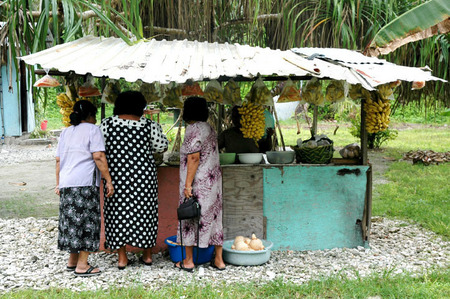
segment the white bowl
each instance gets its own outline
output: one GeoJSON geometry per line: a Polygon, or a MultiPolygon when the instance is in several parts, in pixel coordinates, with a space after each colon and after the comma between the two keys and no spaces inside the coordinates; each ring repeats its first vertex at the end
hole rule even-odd
{"type": "Polygon", "coordinates": [[[245,164],[260,164],[263,158],[263,154],[261,153],[239,153],[238,156],[240,163],[245,164]]]}

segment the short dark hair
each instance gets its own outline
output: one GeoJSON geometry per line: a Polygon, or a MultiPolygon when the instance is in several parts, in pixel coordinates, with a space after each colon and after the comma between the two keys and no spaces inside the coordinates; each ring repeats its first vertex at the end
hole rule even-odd
{"type": "Polygon", "coordinates": [[[142,116],[147,103],[142,93],[138,91],[126,91],[119,94],[115,102],[115,106],[113,112],[114,115],[129,114],[134,115],[140,117],[142,116]]]}
{"type": "Polygon", "coordinates": [[[183,120],[187,122],[190,121],[202,121],[204,122],[208,120],[209,114],[207,103],[205,99],[201,97],[195,96],[194,97],[190,97],[186,99],[184,103],[183,114],[183,120]]]}
{"type": "Polygon", "coordinates": [[[80,121],[84,121],[86,120],[91,116],[96,117],[97,112],[97,108],[94,104],[87,100],[79,100],[74,104],[73,108],[73,112],[69,115],[70,120],[70,124],[76,126],[82,122],[80,121]]]}

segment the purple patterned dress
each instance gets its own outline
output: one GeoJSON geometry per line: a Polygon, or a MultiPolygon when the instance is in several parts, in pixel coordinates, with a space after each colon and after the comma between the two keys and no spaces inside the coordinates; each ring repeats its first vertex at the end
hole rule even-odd
{"type": "MultiPolygon", "coordinates": [[[[199,165],[192,186],[194,195],[197,196],[201,206],[201,212],[199,236],[199,248],[205,248],[211,245],[223,246],[222,205],[222,176],[220,166],[217,139],[217,135],[213,128],[206,122],[197,122],[187,126],[184,139],[180,152],[180,205],[184,200],[184,189],[187,171],[187,155],[193,153],[200,152],[200,158],[199,165]]],[[[183,241],[183,245],[188,246],[196,246],[197,228],[197,220],[182,220],[183,241]]],[[[178,226],[178,242],[180,241],[179,230],[178,226]]]]}

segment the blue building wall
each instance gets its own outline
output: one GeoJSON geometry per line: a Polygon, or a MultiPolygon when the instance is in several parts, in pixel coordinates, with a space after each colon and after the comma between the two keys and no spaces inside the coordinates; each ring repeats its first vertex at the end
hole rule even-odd
{"type": "Polygon", "coordinates": [[[23,131],[29,132],[33,131],[35,127],[34,105],[32,97],[31,87],[27,88],[27,99],[28,103],[27,108],[27,128],[22,128],[21,115],[20,92],[20,82],[18,86],[16,82],[17,70],[13,65],[12,71],[13,89],[9,92],[9,71],[8,66],[3,65],[1,68],[1,94],[0,105],[3,105],[3,113],[4,119],[2,119],[2,113],[0,113],[0,134],[7,137],[16,136],[21,136],[23,131]]]}

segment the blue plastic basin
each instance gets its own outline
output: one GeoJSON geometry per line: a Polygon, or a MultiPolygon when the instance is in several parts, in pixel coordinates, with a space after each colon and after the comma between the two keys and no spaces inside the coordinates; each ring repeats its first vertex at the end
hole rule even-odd
{"type": "MultiPolygon", "coordinates": [[[[193,252],[194,263],[197,264],[202,264],[210,262],[212,258],[214,251],[214,247],[215,246],[211,245],[207,248],[199,248],[198,257],[198,261],[197,258],[197,247],[194,247],[193,252]]],[[[182,260],[181,254],[181,250],[179,245],[175,245],[168,242],[168,240],[173,241],[171,242],[176,242],[176,236],[171,236],[165,239],[165,243],[168,245],[170,257],[173,262],[178,262],[182,260]]],[[[185,259],[186,255],[186,254],[184,246],[183,247],[183,256],[185,259]]]]}

